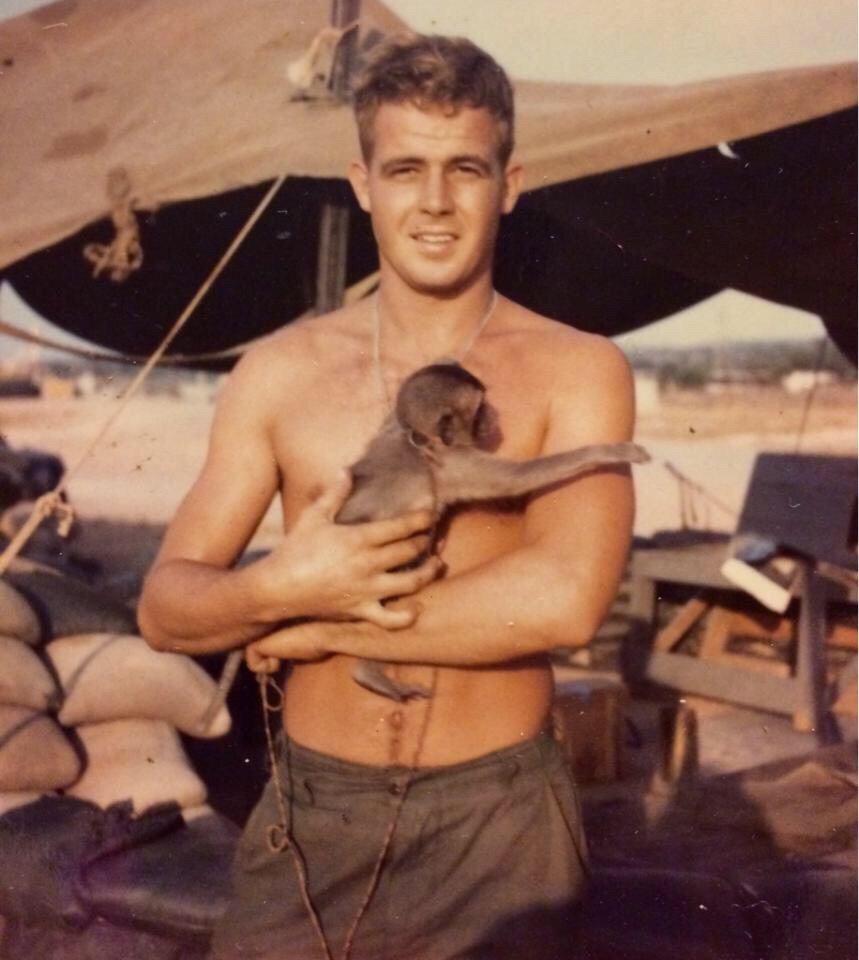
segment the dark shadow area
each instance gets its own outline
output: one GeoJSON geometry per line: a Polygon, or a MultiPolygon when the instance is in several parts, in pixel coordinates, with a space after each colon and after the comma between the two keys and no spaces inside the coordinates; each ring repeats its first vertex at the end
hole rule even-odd
{"type": "MultiPolygon", "coordinates": [[[[208,804],[240,827],[244,825],[268,778],[269,773],[266,741],[259,688],[256,677],[242,665],[228,696],[227,704],[232,720],[231,728],[225,736],[215,739],[204,739],[182,736],[183,745],[197,773],[207,786],[208,804]]],[[[197,661],[216,679],[220,676],[225,656],[197,657],[197,661]]],[[[273,730],[279,729],[280,717],[272,713],[269,720],[273,730]]]]}

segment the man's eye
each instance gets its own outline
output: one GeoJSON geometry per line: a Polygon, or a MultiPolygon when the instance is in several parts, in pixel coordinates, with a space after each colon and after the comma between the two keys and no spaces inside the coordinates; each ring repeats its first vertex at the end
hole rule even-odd
{"type": "Polygon", "coordinates": [[[473,164],[459,164],[456,169],[457,173],[467,177],[478,177],[482,175],[482,171],[481,168],[473,164]]]}
{"type": "Polygon", "coordinates": [[[398,179],[405,179],[414,175],[417,168],[413,166],[402,166],[393,168],[390,172],[390,175],[398,179]]]}

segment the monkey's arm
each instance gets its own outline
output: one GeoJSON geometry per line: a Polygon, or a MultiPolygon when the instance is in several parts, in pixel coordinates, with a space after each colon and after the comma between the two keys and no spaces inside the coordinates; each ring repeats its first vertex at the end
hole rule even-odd
{"type": "Polygon", "coordinates": [[[592,444],[576,449],[516,462],[502,459],[472,447],[441,448],[439,465],[436,469],[437,497],[442,506],[471,501],[518,497],[551,485],[569,480],[581,474],[606,466],[630,463],[645,463],[650,459],[644,449],[633,443],[615,443],[611,444],[592,444]]]}
{"type": "MultiPolygon", "coordinates": [[[[533,499],[527,507],[521,546],[481,565],[428,585],[417,595],[422,611],[414,625],[393,635],[366,623],[318,624],[297,627],[291,642],[321,650],[389,661],[474,667],[507,661],[545,651],[559,645],[581,645],[591,640],[614,596],[627,555],[633,515],[633,491],[627,467],[596,471],[533,499]]],[[[633,420],[632,380],[624,358],[611,344],[598,338],[584,338],[587,351],[578,346],[575,357],[559,357],[543,450],[547,454],[595,443],[620,443],[630,439],[633,420]]],[[[267,648],[273,656],[291,656],[286,646],[267,648]]]]}

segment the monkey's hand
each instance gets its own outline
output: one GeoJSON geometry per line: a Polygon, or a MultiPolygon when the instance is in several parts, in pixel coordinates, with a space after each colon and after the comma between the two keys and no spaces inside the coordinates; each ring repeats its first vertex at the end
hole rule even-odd
{"type": "Polygon", "coordinates": [[[334,518],[350,492],[352,478],[346,472],[341,479],[301,513],[282,543],[257,564],[266,620],[273,621],[299,616],[322,620],[366,619],[390,630],[410,626],[418,612],[401,609],[389,612],[380,602],[386,599],[411,595],[436,578],[444,567],[437,556],[428,556],[418,567],[407,566],[428,552],[430,539],[427,532],[435,519],[428,510],[413,511],[400,517],[357,524],[336,524],[334,518]]]}

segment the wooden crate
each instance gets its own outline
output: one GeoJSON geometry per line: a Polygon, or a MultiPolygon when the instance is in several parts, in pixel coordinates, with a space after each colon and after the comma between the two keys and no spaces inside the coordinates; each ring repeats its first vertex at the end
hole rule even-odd
{"type": "Polygon", "coordinates": [[[553,713],[554,731],[577,781],[581,783],[606,782],[617,780],[622,774],[623,731],[624,713],[627,697],[626,689],[621,683],[601,678],[585,678],[560,683],[556,686],[553,713]]]}

